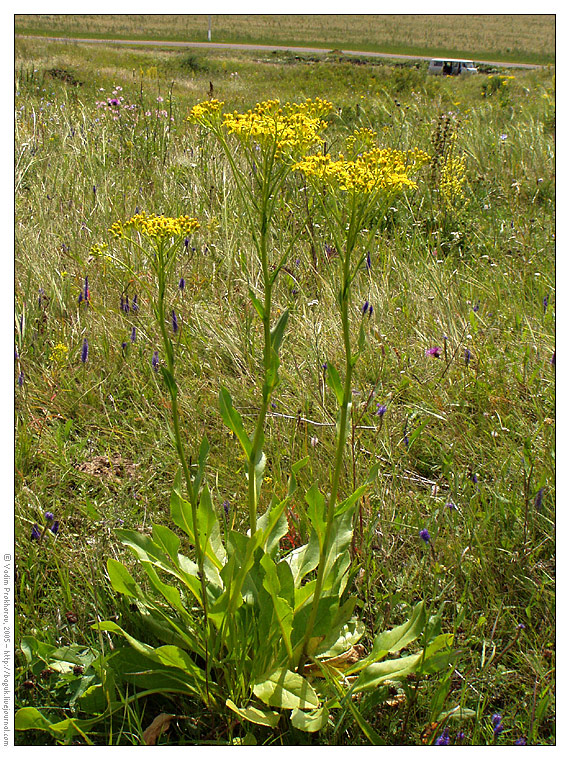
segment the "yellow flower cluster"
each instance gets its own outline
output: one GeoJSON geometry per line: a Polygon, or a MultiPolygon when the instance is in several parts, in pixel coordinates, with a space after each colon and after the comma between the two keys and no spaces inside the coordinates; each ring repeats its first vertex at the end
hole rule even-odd
{"type": "Polygon", "coordinates": [[[125,237],[125,233],[130,230],[134,230],[149,238],[166,239],[190,235],[201,226],[197,220],[186,215],[175,218],[171,217],[160,216],[153,214],[147,215],[144,211],[134,216],[126,222],[117,221],[111,226],[110,231],[115,237],[125,237]]]}
{"type": "Polygon", "coordinates": [[[321,153],[303,158],[293,166],[293,170],[302,171],[307,177],[327,183],[333,188],[350,191],[369,193],[379,190],[396,191],[417,187],[416,183],[410,178],[410,174],[416,171],[423,165],[429,161],[429,157],[425,152],[418,149],[404,152],[390,149],[374,148],[358,156],[355,160],[347,160],[341,153],[337,159],[321,153]]]}
{"type": "Polygon", "coordinates": [[[253,141],[263,145],[275,146],[276,156],[280,157],[284,154],[301,153],[314,145],[323,141],[320,134],[327,125],[323,118],[332,109],[332,104],[319,98],[313,100],[309,99],[302,104],[288,103],[281,106],[279,100],[271,100],[260,103],[242,115],[236,112],[224,114],[223,124],[226,129],[245,143],[253,141]]]}
{"type": "Polygon", "coordinates": [[[50,360],[53,362],[58,364],[63,362],[67,358],[69,350],[67,346],[61,343],[58,343],[52,347],[50,353],[50,360]]]}
{"type": "Polygon", "coordinates": [[[195,105],[190,111],[189,115],[187,118],[188,121],[204,125],[208,125],[215,121],[219,121],[221,110],[225,102],[213,99],[195,105]]]}

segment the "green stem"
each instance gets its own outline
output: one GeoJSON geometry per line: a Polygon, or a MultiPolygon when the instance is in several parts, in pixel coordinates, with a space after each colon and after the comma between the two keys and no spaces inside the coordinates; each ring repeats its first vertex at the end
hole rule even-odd
{"type": "Polygon", "coordinates": [[[267,238],[269,226],[269,220],[266,212],[267,204],[267,199],[264,195],[262,202],[259,248],[264,286],[264,311],[263,320],[264,342],[263,360],[264,366],[264,379],[262,391],[262,399],[252,443],[251,453],[249,459],[248,503],[251,535],[255,533],[257,521],[258,493],[256,486],[255,466],[261,454],[261,447],[267,410],[271,393],[268,386],[268,381],[271,364],[271,328],[270,321],[272,301],[272,285],[269,268],[267,252],[267,238]]]}
{"type": "Polygon", "coordinates": [[[162,243],[157,249],[158,263],[157,267],[158,281],[158,292],[157,315],[166,355],[167,367],[174,383],[174,389],[169,389],[171,400],[171,413],[175,446],[181,464],[191,509],[192,521],[192,527],[194,534],[196,555],[200,579],[205,633],[204,637],[205,659],[206,691],[209,700],[208,678],[209,670],[208,639],[209,634],[208,625],[208,610],[206,586],[204,567],[204,552],[200,542],[197,509],[197,496],[194,489],[191,475],[184,449],[180,427],[180,415],[177,397],[177,387],[174,372],[175,359],[171,340],[166,327],[165,297],[166,285],[166,271],[162,243]]]}
{"type": "Polygon", "coordinates": [[[326,511],[326,530],[320,553],[317,575],[311,610],[302,644],[301,655],[297,672],[302,673],[308,654],[307,648],[315,625],[320,597],[325,577],[325,573],[330,547],[334,524],[334,514],[338,493],[343,461],[350,402],[352,393],[351,389],[353,364],[350,340],[350,330],[348,309],[349,305],[350,281],[350,259],[355,240],[349,229],[345,256],[343,264],[343,283],[340,300],[341,319],[346,365],[343,399],[340,411],[340,417],[333,475],[330,494],[326,511]]]}

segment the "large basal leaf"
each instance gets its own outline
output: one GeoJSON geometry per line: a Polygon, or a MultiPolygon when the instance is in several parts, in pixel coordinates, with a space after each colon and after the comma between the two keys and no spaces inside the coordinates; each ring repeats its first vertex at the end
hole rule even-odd
{"type": "Polygon", "coordinates": [[[116,592],[144,601],[145,596],[141,588],[135,581],[124,565],[118,561],[111,558],[107,562],[107,569],[110,581],[113,588],[116,592]]]}
{"type": "Polygon", "coordinates": [[[74,718],[70,718],[60,721],[50,722],[40,711],[33,707],[25,707],[17,711],[14,717],[14,727],[16,731],[37,730],[46,731],[58,740],[68,739],[77,734],[85,737],[85,732],[91,730],[95,725],[101,721],[101,715],[92,719],[82,720],[74,718]]]}
{"type": "MultiPolygon", "coordinates": [[[[196,515],[199,538],[199,544],[205,557],[220,571],[226,560],[226,555],[221,538],[219,526],[216,515],[213,509],[209,489],[206,485],[202,491],[196,510],[196,515]]],[[[194,534],[194,524],[191,504],[182,497],[180,481],[175,482],[170,502],[171,517],[176,525],[187,533],[190,543],[197,545],[198,539],[194,534]]]]}
{"type": "MultiPolygon", "coordinates": [[[[422,652],[404,657],[371,664],[363,669],[352,688],[352,692],[354,693],[375,687],[387,680],[398,680],[414,671],[420,662],[422,657],[422,652]]],[[[359,668],[362,664],[363,663],[359,663],[359,668]]]]}
{"type": "Polygon", "coordinates": [[[392,629],[381,633],[377,635],[374,641],[371,653],[363,663],[365,666],[381,659],[387,655],[397,653],[421,636],[425,628],[427,620],[424,603],[420,602],[415,606],[410,619],[403,624],[392,629]]]}
{"type": "Polygon", "coordinates": [[[285,668],[280,668],[263,681],[252,686],[254,693],[261,701],[270,706],[285,709],[310,709],[319,707],[318,696],[308,681],[300,675],[285,668]]]}
{"type": "Polygon", "coordinates": [[[255,724],[267,726],[272,728],[276,727],[280,719],[281,714],[274,711],[264,711],[252,706],[241,708],[237,707],[233,701],[228,698],[225,705],[240,717],[255,724]]]}

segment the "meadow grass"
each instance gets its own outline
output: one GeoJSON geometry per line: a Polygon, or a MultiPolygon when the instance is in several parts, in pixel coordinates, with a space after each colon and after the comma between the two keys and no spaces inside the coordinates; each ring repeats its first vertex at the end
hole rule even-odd
{"type": "MultiPolygon", "coordinates": [[[[435,55],[533,63],[554,63],[555,16],[535,14],[493,15],[478,14],[360,15],[342,14],[314,15],[292,14],[284,15],[214,14],[211,21],[212,41],[221,42],[318,47],[426,56],[435,55]]],[[[208,19],[207,15],[122,15],[16,14],[15,19],[15,33],[112,39],[198,41],[207,41],[208,19]]]]}
{"type": "MultiPolygon", "coordinates": [[[[257,288],[256,260],[242,202],[218,145],[184,121],[190,107],[213,92],[227,111],[244,110],[265,99],[326,98],[334,103],[326,148],[336,154],[353,128],[374,128],[382,145],[405,150],[416,146],[440,158],[451,143],[465,162],[465,183],[445,201],[437,162],[423,172],[419,189],[390,208],[370,251],[371,266],[355,280],[351,327],[357,340],[363,301],[373,304],[364,351],[355,372],[353,417],[341,487],[346,496],[375,462],[381,473],[365,497],[355,531],[352,585],[359,595],[361,615],[371,629],[401,623],[414,601],[425,599],[444,630],[455,633],[456,661],[443,674],[400,683],[390,703],[381,692],[361,698],[357,708],[388,745],[430,743],[441,730],[428,726],[456,704],[473,711],[472,717],[449,725],[465,734],[464,744],[512,744],[523,735],[530,745],[554,742],[554,83],[552,70],[510,73],[491,71],[466,79],[428,77],[425,68],[277,55],[140,51],[20,40],[16,45],[15,400],[16,404],[17,647],[30,636],[57,646],[109,647],[90,627],[97,620],[114,619],[136,636],[143,623],[109,584],[104,566],[109,557],[132,563],[114,534],[118,526],[149,532],[151,523],[170,524],[168,504],[177,460],[166,426],[171,402],[150,360],[161,343],[148,301],[117,265],[92,247],[109,240],[108,227],[140,210],[173,216],[191,214],[203,225],[193,245],[180,251],[170,295],[181,325],[176,342],[182,420],[192,448],[206,433],[212,446],[206,473],[216,509],[237,527],[247,525],[242,456],[218,414],[218,390],[225,385],[248,427],[257,413],[262,334],[247,288],[257,288]],[[125,110],[117,120],[95,103],[120,96],[139,107],[137,121],[125,110]],[[59,534],[31,540],[34,523],[41,529],[47,510],[60,522],[59,534]],[[121,300],[137,292],[139,310],[120,310],[121,300]],[[500,712],[506,730],[495,738],[490,719],[500,712]],[[426,527],[432,539],[428,547],[417,536],[426,527]],[[88,276],[90,298],[78,302],[88,276]],[[82,363],[83,339],[88,339],[88,359],[82,363]],[[439,346],[439,359],[425,352],[439,346]]],[[[327,483],[335,442],[335,407],[322,370],[325,361],[340,367],[342,350],[335,306],[340,271],[322,220],[297,175],[282,198],[273,246],[285,251],[289,229],[300,233],[299,241],[274,289],[275,309],[291,311],[281,359],[280,383],[267,418],[265,495],[284,493],[291,464],[308,455],[309,463],[299,476],[301,488],[327,483]]],[[[159,743],[358,744],[367,742],[350,711],[342,711],[315,736],[289,728],[247,728],[187,700],[154,697],[145,703],[126,704],[121,720],[89,734],[94,743],[140,744],[143,731],[161,711],[183,716],[159,743]]],[[[86,686],[79,671],[62,683],[23,655],[18,657],[17,696],[19,706],[44,706],[55,716],[84,715],[75,698],[86,686]]],[[[301,497],[290,514],[291,540],[307,540],[308,525],[301,497]]],[[[19,733],[19,743],[46,742],[43,733],[19,733]]]]}

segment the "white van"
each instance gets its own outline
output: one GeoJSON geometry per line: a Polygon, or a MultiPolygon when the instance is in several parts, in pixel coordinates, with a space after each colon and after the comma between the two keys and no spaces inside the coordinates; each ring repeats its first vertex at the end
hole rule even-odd
{"type": "Polygon", "coordinates": [[[456,75],[477,73],[477,69],[472,61],[461,60],[457,59],[432,59],[429,64],[428,69],[428,74],[456,75]]]}

